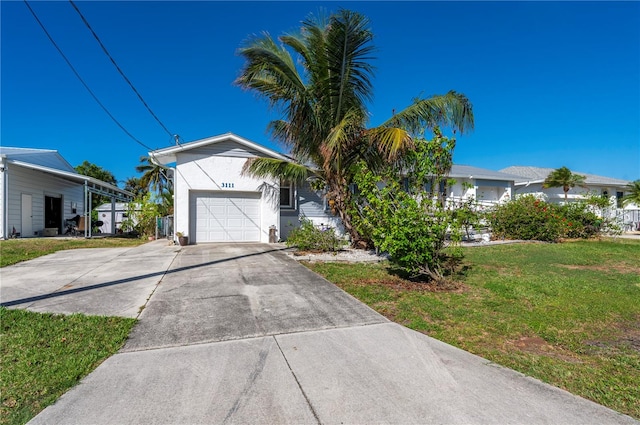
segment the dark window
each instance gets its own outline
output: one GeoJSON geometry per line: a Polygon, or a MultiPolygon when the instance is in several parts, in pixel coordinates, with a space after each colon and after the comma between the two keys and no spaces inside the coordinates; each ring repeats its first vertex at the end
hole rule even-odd
{"type": "Polygon", "coordinates": [[[617,208],[623,208],[622,199],[625,193],[618,191],[616,193],[616,204],[617,208]]]}
{"type": "Polygon", "coordinates": [[[294,208],[293,197],[294,192],[292,183],[287,181],[282,181],[280,185],[280,207],[285,208],[294,208]]]}

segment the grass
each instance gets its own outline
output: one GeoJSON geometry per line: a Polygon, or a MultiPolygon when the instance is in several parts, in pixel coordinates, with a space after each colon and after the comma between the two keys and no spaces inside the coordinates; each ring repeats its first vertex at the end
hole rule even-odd
{"type": "Polygon", "coordinates": [[[142,239],[115,237],[99,238],[90,239],[78,238],[71,239],[31,238],[4,240],[0,240],[0,267],[3,267],[49,254],[62,250],[85,248],[96,248],[129,247],[136,246],[148,242],[142,239]]]}
{"type": "Polygon", "coordinates": [[[463,289],[453,292],[429,292],[419,285],[407,282],[390,272],[388,265],[317,263],[308,266],[390,319],[438,339],[636,418],[640,418],[640,253],[640,242],[621,240],[617,241],[581,241],[558,244],[520,244],[467,248],[465,252],[467,269],[461,278],[463,289]]]}
{"type": "Polygon", "coordinates": [[[53,402],[122,346],[136,319],[109,317],[86,316],[78,314],[68,316],[36,313],[20,310],[12,310],[0,308],[0,392],[1,396],[0,413],[0,424],[24,424],[48,405],[53,402]]]}

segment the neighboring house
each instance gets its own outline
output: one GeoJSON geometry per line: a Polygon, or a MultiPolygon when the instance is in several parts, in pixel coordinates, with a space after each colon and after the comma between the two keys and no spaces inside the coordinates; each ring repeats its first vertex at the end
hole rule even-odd
{"type": "MultiPolygon", "coordinates": [[[[290,231],[300,225],[300,217],[306,217],[319,227],[333,227],[342,233],[342,227],[338,218],[332,215],[323,192],[313,191],[308,184],[297,185],[270,179],[259,179],[241,174],[242,168],[248,158],[263,157],[292,161],[289,157],[231,133],[228,133],[149,152],[149,157],[159,165],[174,165],[174,230],[189,236],[189,243],[233,241],[238,242],[269,242],[270,230],[276,232],[276,239],[285,240],[290,231]]],[[[472,197],[481,203],[485,202],[491,204],[508,200],[514,196],[513,192],[515,176],[475,167],[454,165],[449,177],[457,182],[446,190],[448,199],[466,199],[472,197]]]]}
{"type": "Polygon", "coordinates": [[[129,201],[131,194],[105,182],[76,173],[73,167],[55,150],[0,147],[0,239],[15,237],[54,236],[64,233],[64,221],[79,215],[89,218],[90,211],[84,207],[90,205],[91,194],[99,194],[108,196],[115,200],[129,201]]]}
{"type": "Polygon", "coordinates": [[[466,165],[456,165],[454,164],[449,174],[449,179],[455,180],[455,184],[446,189],[446,197],[450,200],[468,199],[472,197],[481,205],[492,205],[501,202],[506,202],[513,198],[514,194],[514,184],[518,176],[509,174],[466,165]]]}
{"type": "MultiPolygon", "coordinates": [[[[555,169],[527,166],[512,166],[499,171],[521,177],[515,181],[515,190],[517,195],[526,194],[532,194],[538,196],[545,196],[549,202],[556,203],[564,203],[564,192],[562,187],[548,188],[543,188],[542,185],[547,176],[555,169]]],[[[630,181],[623,180],[574,171],[572,170],[573,173],[585,176],[585,187],[576,186],[570,189],[567,195],[567,201],[570,202],[584,199],[584,195],[593,194],[607,197],[611,200],[611,205],[617,208],[622,208],[621,198],[627,193],[626,188],[630,181]]],[[[640,206],[630,205],[625,209],[638,209],[640,206]]]]}

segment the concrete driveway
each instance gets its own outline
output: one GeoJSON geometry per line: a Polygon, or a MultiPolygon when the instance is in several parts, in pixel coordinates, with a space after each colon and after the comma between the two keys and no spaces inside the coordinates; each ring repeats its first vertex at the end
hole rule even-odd
{"type": "MultiPolygon", "coordinates": [[[[141,285],[134,297],[143,297],[142,286],[151,296],[124,348],[101,365],[67,394],[31,421],[35,424],[64,423],[120,424],[127,423],[189,424],[212,423],[332,423],[546,424],[639,424],[633,419],[470,354],[389,321],[286,256],[277,246],[244,244],[215,244],[184,247],[181,251],[157,242],[113,256],[105,266],[112,271],[108,276],[96,272],[96,281],[88,282],[87,274],[82,275],[83,286],[96,288],[54,298],[31,293],[36,309],[57,308],[66,303],[66,310],[73,302],[61,300],[94,293],[115,301],[121,298],[104,292],[119,291],[136,281],[141,285]],[[151,268],[139,261],[137,276],[120,276],[119,262],[130,258],[148,257],[151,268]],[[146,279],[159,281],[158,286],[146,285],[146,279]],[[166,274],[157,275],[167,265],[166,274]]],[[[7,279],[3,268],[2,276],[3,290],[7,279]]]]}

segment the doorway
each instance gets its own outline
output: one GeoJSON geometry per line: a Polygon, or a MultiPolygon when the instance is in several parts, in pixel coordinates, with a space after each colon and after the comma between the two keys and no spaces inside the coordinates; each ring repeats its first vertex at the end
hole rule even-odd
{"type": "Polygon", "coordinates": [[[32,195],[23,193],[21,196],[21,228],[20,232],[22,237],[28,237],[33,236],[33,228],[32,205],[32,195]]]}
{"type": "Polygon", "coordinates": [[[44,212],[45,224],[45,228],[57,228],[57,234],[62,234],[62,198],[60,197],[45,196],[45,205],[44,212]]]}

